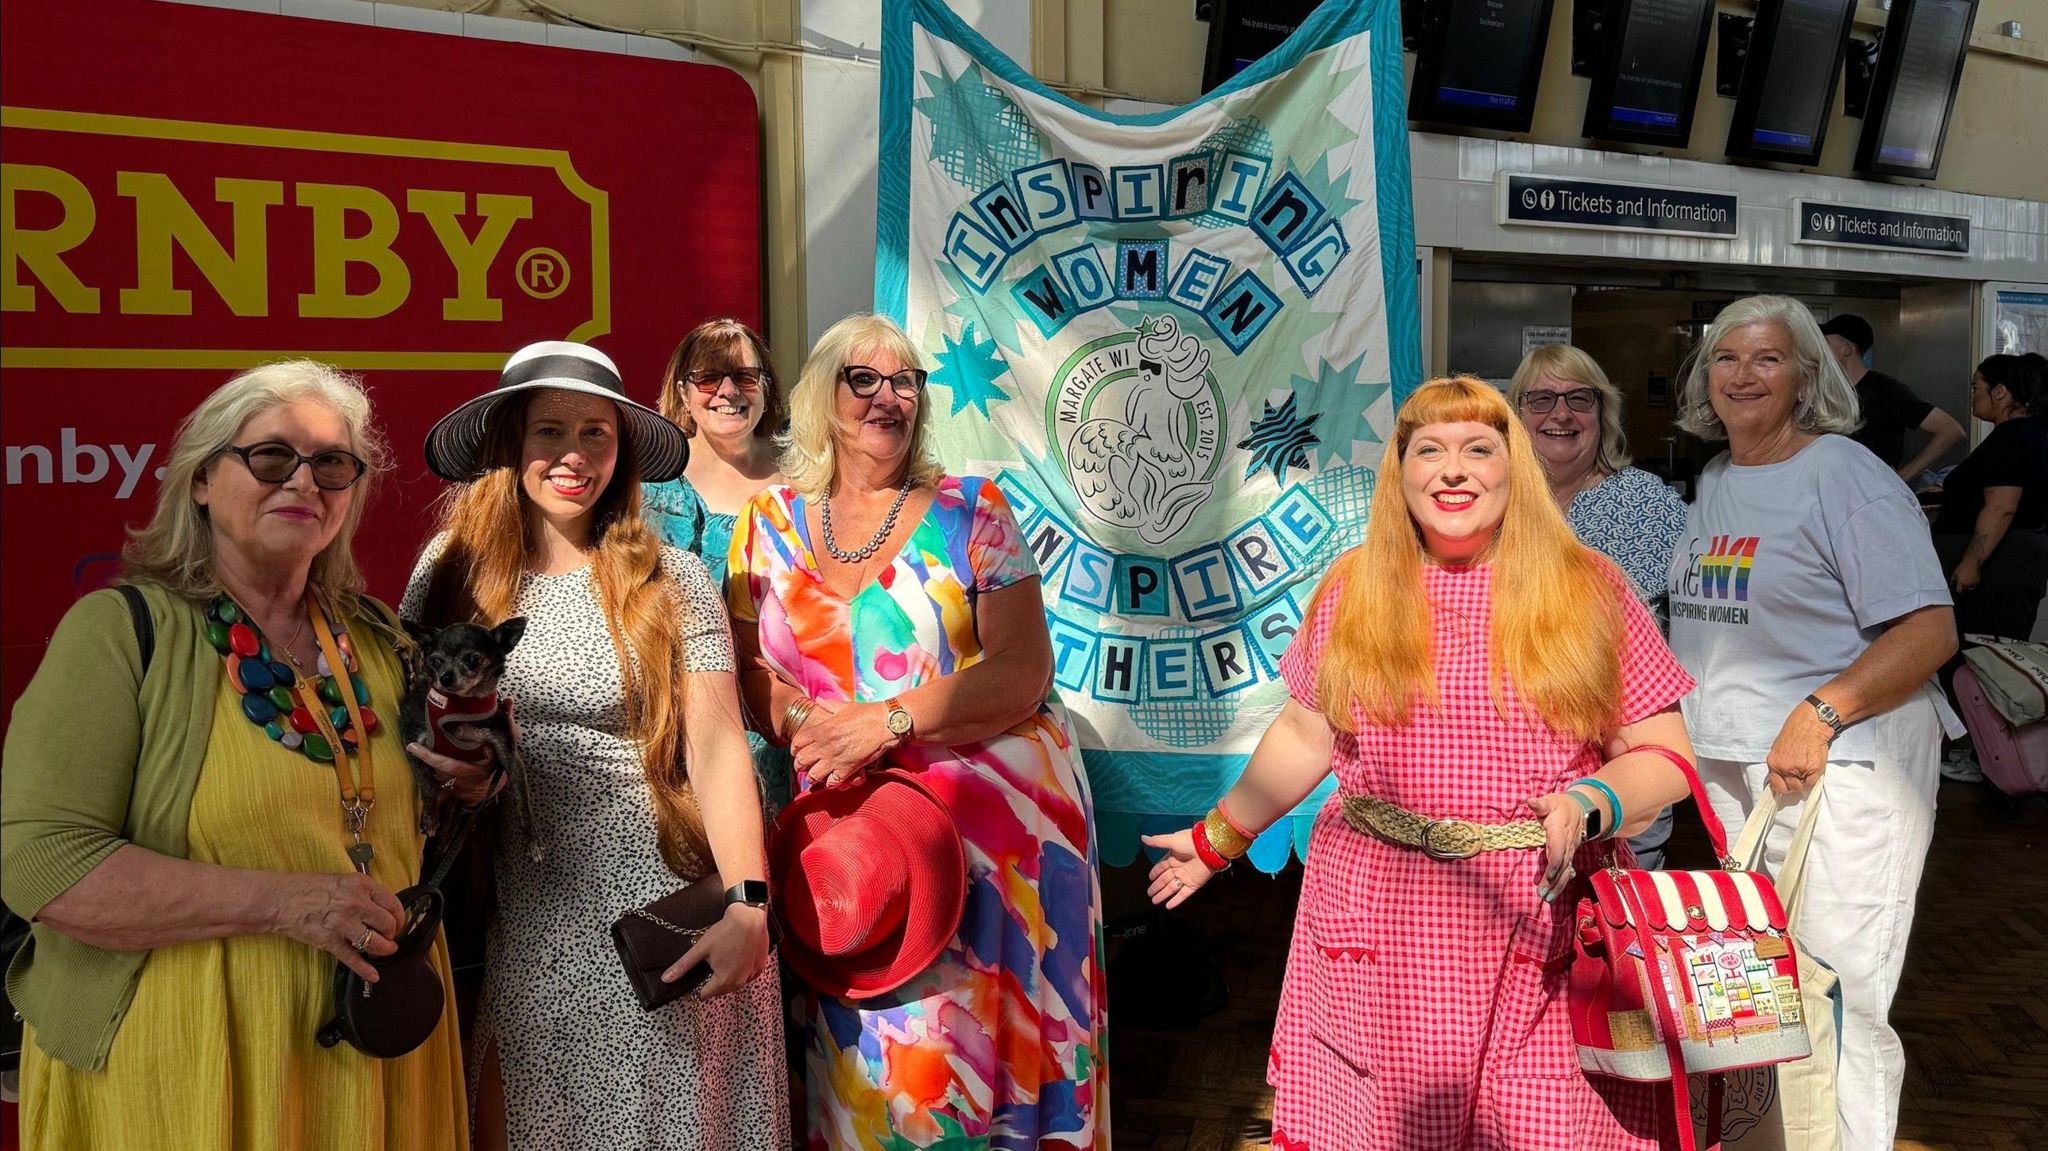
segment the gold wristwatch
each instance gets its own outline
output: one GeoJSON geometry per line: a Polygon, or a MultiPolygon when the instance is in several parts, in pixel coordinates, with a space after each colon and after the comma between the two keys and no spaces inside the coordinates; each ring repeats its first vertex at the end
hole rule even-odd
{"type": "Polygon", "coordinates": [[[913,727],[912,715],[902,706],[899,698],[892,698],[884,702],[887,709],[887,727],[890,733],[897,738],[899,743],[907,742],[913,727]]]}

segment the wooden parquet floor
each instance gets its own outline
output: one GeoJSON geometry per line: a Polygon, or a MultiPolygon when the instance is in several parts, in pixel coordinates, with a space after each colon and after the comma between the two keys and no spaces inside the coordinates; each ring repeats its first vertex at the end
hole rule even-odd
{"type": "MultiPolygon", "coordinates": [[[[1936,834],[1921,890],[1905,975],[1892,1015],[1909,1059],[1896,1151],[2048,1151],[2048,800],[2011,801],[1990,786],[1942,783],[1936,834]]],[[[1110,919],[1112,1118],[1116,1151],[1268,1151],[1272,1102],[1263,1071],[1299,887],[1299,867],[1270,878],[1240,867],[1225,875],[1188,910],[1161,918],[1145,914],[1143,868],[1104,869],[1106,911],[1110,919]],[[1173,1026],[1173,1007],[1201,999],[1204,967],[1215,967],[1228,988],[1228,1004],[1186,1027],[1173,1026]]],[[[1707,866],[1703,835],[1683,811],[1672,866],[1707,866]]]]}

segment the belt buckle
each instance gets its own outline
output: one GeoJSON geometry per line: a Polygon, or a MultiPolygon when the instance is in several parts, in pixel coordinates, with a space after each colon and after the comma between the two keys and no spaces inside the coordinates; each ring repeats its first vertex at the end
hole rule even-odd
{"type": "Polygon", "coordinates": [[[1483,849],[1483,832],[1478,826],[1467,821],[1451,819],[1432,819],[1425,824],[1420,834],[1420,849],[1430,858],[1442,861],[1453,861],[1473,858],[1483,849]],[[1441,828],[1451,832],[1452,841],[1443,846],[1437,846],[1435,835],[1441,828]]]}

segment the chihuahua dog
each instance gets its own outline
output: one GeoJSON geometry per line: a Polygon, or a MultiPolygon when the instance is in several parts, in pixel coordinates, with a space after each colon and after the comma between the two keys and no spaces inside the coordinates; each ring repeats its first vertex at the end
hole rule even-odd
{"type": "MultiPolygon", "coordinates": [[[[525,768],[497,689],[508,657],[525,631],[525,617],[512,617],[492,629],[465,622],[436,629],[407,622],[406,628],[420,648],[400,711],[401,734],[408,744],[417,743],[449,757],[480,765],[494,762],[506,774],[534,860],[543,858],[535,830],[525,768]]],[[[422,803],[420,831],[432,835],[440,822],[445,793],[431,768],[409,756],[422,803]]]]}

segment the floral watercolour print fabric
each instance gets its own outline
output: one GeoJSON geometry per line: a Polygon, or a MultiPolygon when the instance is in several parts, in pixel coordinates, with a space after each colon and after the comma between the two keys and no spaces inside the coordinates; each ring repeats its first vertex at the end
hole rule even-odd
{"type": "MultiPolygon", "coordinates": [[[[1663,1086],[1586,1077],[1577,1066],[1565,995],[1571,915],[1580,887],[1545,906],[1535,893],[1542,853],[1506,850],[1448,863],[1362,835],[1345,823],[1335,796],[1316,817],[1268,1069],[1274,1090],[1274,1147],[1297,1151],[1655,1151],[1663,1086]]],[[[1355,712],[1356,736],[1336,732],[1332,765],[1344,793],[1371,794],[1427,816],[1495,823],[1529,818],[1525,800],[1597,770],[1603,759],[1594,745],[1555,734],[1521,711],[1509,684],[1507,718],[1497,712],[1490,694],[1490,571],[1479,567],[1425,569],[1441,704],[1435,710],[1417,703],[1403,728],[1376,727],[1355,712]]],[[[1647,610],[1616,583],[1625,618],[1622,719],[1633,723],[1672,704],[1694,685],[1670,654],[1647,610]]],[[[1280,663],[1293,699],[1315,709],[1318,671],[1332,626],[1334,597],[1325,597],[1280,663]]],[[[1601,846],[1592,846],[1575,863],[1582,874],[1599,865],[1601,846]]]]}
{"type": "MultiPolygon", "coordinates": [[[[1056,699],[1026,721],[981,743],[956,747],[912,746],[893,756],[947,802],[962,837],[971,880],[959,933],[934,963],[894,993],[861,1001],[805,996],[809,1146],[822,1151],[898,1151],[975,1146],[1005,1151],[1107,1149],[1106,1002],[1092,804],[1070,724],[1056,699]]],[[[761,649],[777,672],[818,698],[881,701],[981,659],[975,623],[976,596],[1038,575],[1007,503],[993,482],[948,476],[897,559],[849,601],[827,590],[815,564],[802,498],[784,486],[766,490],[743,511],[732,548],[728,594],[734,618],[758,622],[761,649]]]]}

